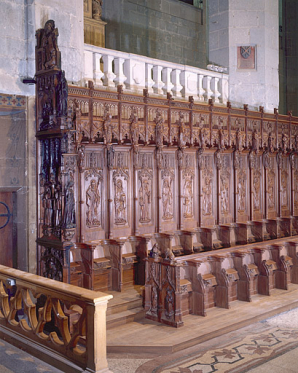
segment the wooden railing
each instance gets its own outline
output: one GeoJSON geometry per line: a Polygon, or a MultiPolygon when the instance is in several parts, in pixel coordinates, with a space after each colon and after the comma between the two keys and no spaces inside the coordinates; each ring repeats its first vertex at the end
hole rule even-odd
{"type": "Polygon", "coordinates": [[[90,372],[109,372],[106,357],[106,310],[108,301],[112,296],[99,292],[95,292],[45,278],[0,265],[0,295],[1,299],[0,312],[0,337],[9,340],[15,345],[22,348],[66,372],[79,372],[83,370],[90,372]]]}

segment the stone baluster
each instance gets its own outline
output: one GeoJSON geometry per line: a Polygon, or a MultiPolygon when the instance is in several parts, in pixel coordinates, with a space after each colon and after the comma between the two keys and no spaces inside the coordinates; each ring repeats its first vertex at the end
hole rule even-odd
{"type": "Polygon", "coordinates": [[[151,64],[146,63],[145,70],[145,86],[148,91],[149,94],[154,92],[152,86],[153,88],[154,82],[154,80],[152,78],[152,71],[153,65],[151,64]]]}
{"type": "Polygon", "coordinates": [[[171,81],[171,76],[172,68],[166,67],[162,69],[162,80],[164,84],[163,90],[165,95],[168,93],[166,92],[171,92],[171,91],[174,86],[172,82],[171,81]]]}
{"type": "Polygon", "coordinates": [[[205,76],[204,80],[203,81],[203,86],[205,90],[205,101],[207,101],[208,102],[211,97],[212,93],[211,86],[211,78],[212,80],[211,76],[205,76]]]}
{"type": "Polygon", "coordinates": [[[116,76],[113,71],[113,65],[114,57],[110,55],[105,55],[101,58],[103,59],[104,67],[104,79],[103,77],[104,86],[112,87],[116,87],[115,86],[114,80],[116,76]]]}
{"type": "Polygon", "coordinates": [[[219,78],[215,77],[211,79],[211,88],[212,92],[211,96],[213,99],[215,103],[220,103],[219,98],[221,95],[218,89],[219,83],[219,78]]]}
{"type": "Polygon", "coordinates": [[[123,70],[125,59],[120,57],[119,58],[115,58],[114,62],[115,66],[115,72],[116,76],[114,80],[114,82],[116,86],[121,85],[123,85],[127,78],[124,73],[124,70],[123,70]]]}
{"type": "Polygon", "coordinates": [[[91,51],[84,51],[84,62],[85,66],[84,77],[86,82],[88,82],[88,80],[92,80],[93,78],[93,52],[91,51]]]}
{"type": "Polygon", "coordinates": [[[104,74],[101,70],[101,60],[102,54],[100,53],[94,53],[93,56],[93,63],[94,69],[93,73],[95,85],[99,86],[103,86],[103,82],[102,79],[104,75],[104,74]]]}
{"type": "Polygon", "coordinates": [[[228,100],[229,91],[228,86],[229,86],[228,75],[223,75],[221,79],[220,80],[219,85],[219,89],[221,96],[221,101],[223,104],[227,104],[228,100]]]}
{"type": "Polygon", "coordinates": [[[172,92],[173,92],[173,96],[178,98],[181,97],[182,97],[181,91],[182,89],[182,85],[180,84],[180,80],[181,70],[179,69],[173,69],[171,73],[171,77],[173,85],[172,92]]]}
{"type": "Polygon", "coordinates": [[[200,101],[204,101],[205,89],[204,91],[203,85],[203,81],[204,75],[202,74],[198,74],[198,97],[200,101]]]}
{"type": "Polygon", "coordinates": [[[154,83],[153,87],[154,93],[156,93],[162,95],[163,93],[163,89],[164,83],[163,83],[161,75],[163,67],[159,65],[155,65],[154,67],[153,65],[153,77],[154,83]]]}

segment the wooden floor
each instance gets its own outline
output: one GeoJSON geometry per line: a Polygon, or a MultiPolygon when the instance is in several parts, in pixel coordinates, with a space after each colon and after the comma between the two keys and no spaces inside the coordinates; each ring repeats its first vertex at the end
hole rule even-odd
{"type": "MultiPolygon", "coordinates": [[[[140,354],[147,353],[153,355],[157,355],[179,351],[214,338],[272,316],[298,307],[298,284],[290,284],[288,290],[273,289],[271,296],[256,295],[252,297],[252,302],[235,301],[231,303],[231,309],[223,309],[217,307],[207,310],[207,317],[192,315],[188,315],[183,317],[184,326],[177,329],[145,319],[141,306],[140,286],[127,292],[123,293],[112,292],[114,297],[108,309],[108,318],[113,317],[113,307],[116,313],[117,307],[124,307],[125,302],[135,299],[139,308],[138,317],[127,324],[123,321],[118,322],[117,326],[107,330],[107,353],[140,354]]],[[[270,240],[264,243],[256,243],[252,245],[255,247],[270,244],[270,240]]],[[[288,241],[297,240],[297,236],[286,239],[288,241]]],[[[123,313],[128,313],[132,311],[123,309],[123,313]]],[[[285,239],[281,239],[274,242],[285,241],[285,239]]]]}
{"type": "Polygon", "coordinates": [[[289,290],[285,290],[273,289],[271,296],[255,295],[250,303],[239,301],[233,301],[230,309],[213,308],[207,311],[207,317],[192,315],[183,316],[184,325],[178,329],[148,320],[143,317],[140,320],[121,325],[107,331],[107,349],[108,353],[143,353],[155,354],[168,353],[190,347],[216,337],[235,330],[285,311],[293,309],[298,307],[298,284],[290,284],[289,290]]]}

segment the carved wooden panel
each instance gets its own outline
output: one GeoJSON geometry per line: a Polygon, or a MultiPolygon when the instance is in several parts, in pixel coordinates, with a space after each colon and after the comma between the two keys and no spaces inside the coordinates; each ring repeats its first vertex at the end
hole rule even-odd
{"type": "Polygon", "coordinates": [[[175,154],[176,156],[175,148],[171,151],[164,151],[162,163],[162,168],[160,174],[160,183],[159,187],[160,193],[160,211],[161,227],[162,231],[172,231],[177,229],[177,206],[178,202],[177,197],[177,182],[176,159],[175,154]]]}
{"type": "Polygon", "coordinates": [[[291,185],[291,181],[290,166],[289,158],[286,154],[285,156],[280,155],[278,158],[279,181],[279,196],[280,216],[283,217],[288,217],[292,214],[290,212],[291,210],[290,202],[291,192],[289,186],[291,185]]]}
{"type": "Polygon", "coordinates": [[[216,191],[216,174],[214,162],[214,152],[209,151],[204,154],[199,154],[198,158],[198,162],[200,173],[200,209],[199,214],[201,218],[201,225],[204,226],[214,225],[216,216],[216,197],[215,199],[216,191]]]}
{"type": "Polygon", "coordinates": [[[249,159],[250,166],[251,182],[250,186],[251,186],[250,194],[251,202],[250,200],[251,208],[251,214],[252,220],[261,220],[263,217],[263,177],[262,162],[261,155],[250,154],[249,159]]]}
{"type": "Polygon", "coordinates": [[[222,153],[216,152],[216,161],[218,184],[218,192],[217,196],[218,198],[217,202],[218,206],[218,224],[230,224],[233,220],[233,208],[234,204],[233,195],[233,184],[232,161],[232,153],[222,153]]]}
{"type": "Polygon", "coordinates": [[[234,186],[235,196],[235,208],[236,222],[247,222],[249,219],[250,206],[249,205],[249,182],[248,161],[247,154],[239,154],[235,151],[234,156],[235,182],[234,186]]]}
{"type": "Polygon", "coordinates": [[[135,167],[137,167],[137,174],[135,195],[137,199],[136,210],[136,224],[139,234],[147,233],[151,233],[155,229],[156,211],[155,207],[156,205],[156,195],[155,191],[156,185],[155,169],[154,158],[154,151],[151,149],[142,150],[144,151],[140,151],[138,158],[138,164],[134,164],[135,167]]]}
{"type": "Polygon", "coordinates": [[[271,153],[265,152],[263,156],[263,163],[265,171],[265,209],[266,217],[270,219],[276,218],[278,214],[278,188],[277,179],[278,175],[276,159],[276,153],[271,153]]]}
{"type": "Polygon", "coordinates": [[[86,146],[86,149],[84,153],[84,159],[80,162],[83,162],[80,174],[81,186],[81,223],[84,240],[87,241],[105,238],[105,232],[107,215],[106,206],[106,193],[107,188],[104,163],[104,148],[99,149],[91,146],[86,146]]]}
{"type": "Polygon", "coordinates": [[[198,204],[196,203],[197,199],[197,180],[196,153],[193,151],[185,151],[182,162],[181,172],[180,177],[180,194],[182,197],[180,203],[181,203],[180,214],[181,228],[186,229],[195,228],[197,225],[198,204]]]}
{"type": "Polygon", "coordinates": [[[113,237],[129,236],[131,233],[131,192],[132,194],[131,185],[131,172],[130,149],[120,147],[115,150],[113,166],[110,171],[110,189],[111,193],[110,195],[111,207],[110,216],[111,232],[113,237]]]}

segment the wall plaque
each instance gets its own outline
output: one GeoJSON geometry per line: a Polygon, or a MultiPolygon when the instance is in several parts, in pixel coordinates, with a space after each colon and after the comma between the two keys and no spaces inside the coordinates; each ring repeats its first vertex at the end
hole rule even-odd
{"type": "Polygon", "coordinates": [[[251,70],[256,69],[256,46],[247,45],[245,46],[238,46],[237,49],[237,68],[241,70],[247,69],[251,70]]]}

